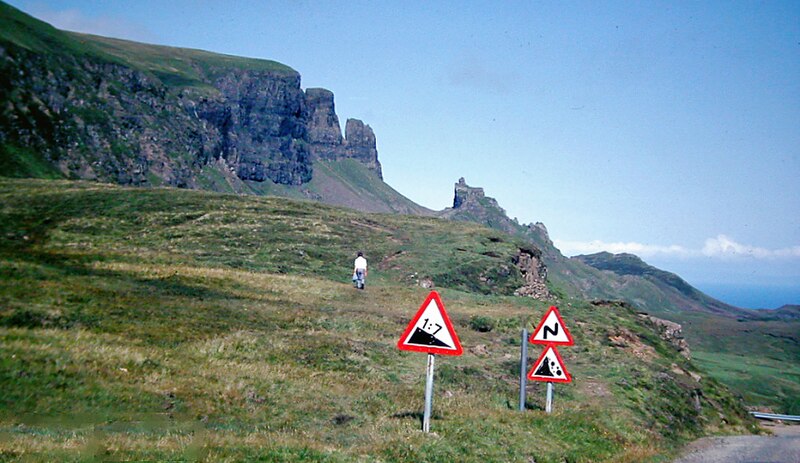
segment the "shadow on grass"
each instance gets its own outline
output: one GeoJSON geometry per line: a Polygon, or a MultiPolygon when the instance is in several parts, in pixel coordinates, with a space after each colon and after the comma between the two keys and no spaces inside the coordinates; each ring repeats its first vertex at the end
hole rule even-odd
{"type": "MultiPolygon", "coordinates": [[[[424,412],[414,411],[403,411],[391,415],[392,418],[399,419],[414,419],[419,421],[420,428],[423,426],[424,416],[424,412]]],[[[440,420],[444,418],[440,414],[433,412],[431,418],[433,420],[440,420]]]]}
{"type": "Polygon", "coordinates": [[[243,300],[257,301],[256,297],[223,288],[212,288],[213,282],[178,274],[148,277],[122,271],[94,268],[95,263],[109,260],[99,255],[85,255],[77,256],[30,250],[26,252],[0,252],[0,259],[12,264],[0,267],[0,276],[9,290],[5,292],[6,305],[0,312],[0,326],[67,329],[79,327],[106,332],[118,332],[156,344],[175,344],[225,330],[271,326],[276,322],[268,315],[240,310],[243,300]],[[45,282],[49,293],[41,294],[31,289],[39,282],[45,282]],[[29,264],[34,268],[16,268],[14,262],[29,264]]]}

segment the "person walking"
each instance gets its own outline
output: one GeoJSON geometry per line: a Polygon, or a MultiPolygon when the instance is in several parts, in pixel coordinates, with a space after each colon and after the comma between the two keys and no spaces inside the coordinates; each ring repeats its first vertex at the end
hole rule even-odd
{"type": "Polygon", "coordinates": [[[359,251],[356,258],[354,262],[354,283],[356,288],[364,290],[365,286],[365,281],[367,274],[367,260],[363,257],[363,252],[359,251]]]}

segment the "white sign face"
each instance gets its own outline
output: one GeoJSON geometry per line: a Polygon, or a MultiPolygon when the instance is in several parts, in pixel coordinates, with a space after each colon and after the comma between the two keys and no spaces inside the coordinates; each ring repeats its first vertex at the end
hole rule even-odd
{"type": "Polygon", "coordinates": [[[566,368],[563,361],[554,346],[549,346],[534,365],[528,375],[528,379],[540,381],[555,382],[571,382],[571,377],[566,368]]]}
{"type": "Polygon", "coordinates": [[[573,340],[569,332],[565,326],[556,307],[550,307],[550,308],[530,338],[530,343],[545,344],[570,345],[574,344],[573,340]]]}
{"type": "Polygon", "coordinates": [[[407,345],[433,346],[455,350],[455,344],[438,307],[435,300],[431,300],[423,312],[404,342],[407,345]]]}
{"type": "Polygon", "coordinates": [[[432,291],[409,324],[398,342],[398,348],[402,350],[410,350],[434,354],[455,355],[461,355],[463,351],[457,336],[437,292],[432,291]]]}

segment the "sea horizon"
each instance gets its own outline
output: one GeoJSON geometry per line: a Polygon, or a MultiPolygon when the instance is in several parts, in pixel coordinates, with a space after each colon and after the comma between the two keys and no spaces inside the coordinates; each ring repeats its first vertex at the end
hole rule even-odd
{"type": "Polygon", "coordinates": [[[741,308],[763,310],[777,309],[785,305],[800,305],[800,286],[766,285],[720,283],[695,283],[695,287],[709,296],[731,305],[741,308]]]}

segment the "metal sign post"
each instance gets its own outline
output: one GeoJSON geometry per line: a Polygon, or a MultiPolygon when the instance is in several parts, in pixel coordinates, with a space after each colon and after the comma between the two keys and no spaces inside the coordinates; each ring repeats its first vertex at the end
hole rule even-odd
{"type": "Polygon", "coordinates": [[[423,352],[428,354],[426,374],[425,401],[423,419],[423,432],[429,433],[432,407],[435,354],[458,356],[462,355],[463,349],[439,295],[435,290],[430,293],[408,325],[397,343],[398,349],[408,351],[423,352]]]}
{"type": "Polygon", "coordinates": [[[426,374],[425,400],[424,405],[423,428],[423,432],[427,433],[430,432],[430,421],[432,408],[433,392],[434,369],[435,363],[435,354],[428,354],[426,374]]]}
{"type": "Polygon", "coordinates": [[[574,340],[564,324],[557,307],[551,306],[531,336],[529,342],[536,344],[545,344],[545,349],[526,377],[531,380],[547,382],[546,399],[546,405],[545,410],[547,414],[552,413],[553,397],[553,382],[570,383],[572,379],[557,349],[557,345],[574,345],[574,340]]]}
{"type": "Polygon", "coordinates": [[[527,349],[528,333],[526,328],[523,328],[522,332],[521,345],[520,370],[520,380],[519,403],[519,411],[524,411],[526,402],[526,384],[527,378],[526,374],[527,370],[527,355],[528,357],[527,349]]]}

